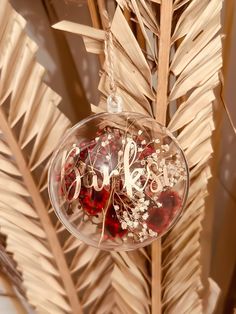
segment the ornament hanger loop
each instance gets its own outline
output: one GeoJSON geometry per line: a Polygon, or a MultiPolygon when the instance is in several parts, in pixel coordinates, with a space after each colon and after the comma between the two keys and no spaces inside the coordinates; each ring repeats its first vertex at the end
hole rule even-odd
{"type": "Polygon", "coordinates": [[[121,97],[117,95],[117,87],[114,76],[114,64],[115,60],[114,55],[114,46],[112,33],[110,27],[109,27],[106,32],[105,37],[105,50],[104,48],[106,66],[109,83],[110,94],[107,99],[107,111],[110,113],[118,113],[122,112],[122,99],[121,97]]]}

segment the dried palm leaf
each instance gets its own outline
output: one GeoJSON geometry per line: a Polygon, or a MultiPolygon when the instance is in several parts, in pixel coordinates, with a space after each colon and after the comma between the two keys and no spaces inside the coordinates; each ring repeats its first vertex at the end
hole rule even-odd
{"type": "MultiPolygon", "coordinates": [[[[0,208],[0,220],[1,232],[7,236],[7,250],[12,253],[23,278],[23,282],[28,300],[36,308],[38,313],[81,313],[83,309],[87,313],[105,313],[104,304],[99,296],[105,296],[109,302],[105,307],[108,313],[112,307],[112,299],[122,300],[123,295],[110,287],[111,274],[121,272],[123,260],[119,259],[114,263],[115,258],[108,254],[87,246],[69,235],[63,226],[55,219],[54,214],[48,203],[48,199],[46,195],[48,160],[58,141],[70,124],[66,118],[56,107],[61,98],[42,82],[44,70],[35,60],[36,45],[26,36],[24,30],[25,22],[5,1],[1,12],[5,15],[0,29],[4,31],[1,37],[1,52],[0,117],[1,128],[0,151],[0,193],[1,197],[0,208]],[[112,292],[112,298],[109,298],[110,289],[112,292]]],[[[143,296],[143,301],[132,306],[130,312],[134,307],[140,313],[144,313],[142,304],[149,293],[147,289],[143,292],[141,284],[139,289],[143,296]]],[[[131,278],[134,284],[140,279],[139,271],[133,269],[131,278]]],[[[135,269],[143,268],[142,259],[135,269]]],[[[141,278],[148,275],[145,269],[141,278]]],[[[126,263],[133,263],[131,258],[126,263]]]]}
{"type": "Polygon", "coordinates": [[[48,198],[46,193],[48,160],[58,141],[70,125],[69,120],[56,108],[61,98],[43,83],[44,68],[36,62],[35,54],[37,50],[35,43],[25,34],[25,20],[11,8],[6,0],[1,3],[0,16],[0,67],[1,71],[0,82],[0,202],[0,224],[1,232],[7,237],[6,242],[7,250],[13,254],[14,259],[17,263],[17,269],[22,273],[23,283],[29,302],[36,308],[38,313],[82,313],[82,307],[78,296],[80,291],[76,284],[76,278],[79,272],[77,269],[83,270],[84,265],[76,266],[78,259],[90,260],[91,255],[79,241],[71,241],[67,232],[58,225],[53,212],[48,205],[48,198]]]}
{"type": "Polygon", "coordinates": [[[7,148],[8,156],[5,155],[6,151],[1,151],[0,174],[1,212],[0,216],[1,232],[7,236],[7,249],[12,252],[24,279],[24,284],[27,296],[31,296],[31,303],[40,310],[54,308],[58,313],[64,310],[69,311],[78,303],[75,289],[70,276],[68,268],[55,231],[49,218],[43,198],[40,192],[45,180],[42,176],[47,166],[47,160],[60,135],[64,132],[69,125],[69,121],[59,112],[56,106],[61,99],[42,82],[44,70],[35,60],[36,45],[24,34],[25,21],[4,1],[1,11],[2,15],[0,30],[3,31],[0,44],[2,52],[0,62],[1,66],[0,103],[1,146],[7,148]],[[46,260],[55,273],[52,275],[41,261],[41,257],[46,260]],[[66,301],[69,290],[74,300],[66,301]],[[48,288],[48,284],[52,286],[54,291],[48,288]],[[24,151],[28,151],[28,159],[26,155],[24,151]],[[40,299],[45,301],[39,303],[40,299]]]}
{"type": "MultiPolygon", "coordinates": [[[[213,151],[211,141],[214,125],[212,105],[215,100],[214,89],[219,83],[219,71],[222,66],[221,47],[221,37],[218,32],[221,26],[220,17],[222,1],[189,1],[188,5],[179,18],[172,36],[172,42],[182,37],[181,43],[177,47],[175,53],[170,61],[170,71],[175,74],[176,79],[169,96],[169,101],[178,101],[179,106],[168,126],[171,130],[179,132],[178,138],[185,151],[189,163],[191,183],[189,199],[182,219],[186,216],[195,216],[190,225],[184,229],[180,221],[163,241],[163,257],[162,267],[164,267],[162,284],[163,294],[163,308],[169,313],[174,313],[180,309],[184,312],[201,313],[203,304],[199,294],[202,288],[200,257],[201,251],[200,243],[201,223],[204,216],[205,206],[203,200],[207,193],[207,184],[211,174],[208,163],[213,151]],[[179,268],[179,277],[174,275],[179,268]],[[200,206],[199,200],[204,204],[200,206]],[[179,285],[178,294],[176,289],[179,285]],[[171,277],[171,286],[169,283],[171,277]]],[[[174,6],[178,9],[180,2],[175,2],[174,6]]]]}
{"type": "Polygon", "coordinates": [[[20,273],[16,268],[16,264],[11,255],[6,252],[5,244],[5,237],[3,237],[0,233],[0,278],[4,273],[6,278],[8,277],[9,279],[21,294],[23,297],[24,295],[24,290],[22,286],[22,278],[20,273]]]}
{"type": "Polygon", "coordinates": [[[14,284],[12,284],[12,280],[9,279],[4,273],[0,273],[0,295],[1,313],[9,313],[26,314],[33,313],[32,308],[29,307],[22,297],[15,288],[14,284]]]}

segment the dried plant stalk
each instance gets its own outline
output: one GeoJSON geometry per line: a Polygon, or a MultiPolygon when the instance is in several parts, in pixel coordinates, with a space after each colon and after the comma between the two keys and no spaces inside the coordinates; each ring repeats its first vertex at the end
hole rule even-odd
{"type": "MultiPolygon", "coordinates": [[[[25,295],[24,288],[23,290],[22,283],[22,278],[20,273],[16,268],[16,264],[12,257],[6,250],[5,245],[5,241],[4,237],[0,234],[0,269],[3,274],[5,274],[4,276],[8,277],[9,279],[21,294],[23,296],[25,295]]],[[[0,278],[4,275],[0,274],[0,278]]]]}
{"type": "Polygon", "coordinates": [[[35,61],[36,46],[33,42],[24,32],[25,20],[11,8],[7,1],[3,1],[0,12],[1,17],[0,66],[1,70],[0,91],[0,128],[1,132],[0,141],[0,188],[1,200],[0,205],[1,211],[0,216],[1,232],[7,236],[7,251],[12,252],[18,268],[22,273],[26,294],[31,304],[35,306],[39,312],[52,312],[56,313],[71,312],[78,313],[82,312],[76,288],[71,275],[70,270],[55,227],[48,212],[47,198],[44,197],[47,179],[48,160],[58,141],[70,124],[69,120],[56,108],[61,98],[43,83],[44,68],[35,61]]]}

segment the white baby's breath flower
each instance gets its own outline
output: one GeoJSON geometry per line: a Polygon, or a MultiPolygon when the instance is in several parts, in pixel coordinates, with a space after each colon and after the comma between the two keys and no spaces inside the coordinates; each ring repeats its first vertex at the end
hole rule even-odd
{"type": "Polygon", "coordinates": [[[110,135],[109,133],[107,138],[110,140],[112,138],[111,133],[110,135]]]}
{"type": "Polygon", "coordinates": [[[160,162],[160,166],[164,166],[165,164],[165,159],[162,159],[160,162]]]}
{"type": "Polygon", "coordinates": [[[143,145],[147,144],[146,143],[146,140],[144,140],[140,143],[143,145]]]}
{"type": "Polygon", "coordinates": [[[128,222],[127,220],[127,225],[130,227],[134,226],[133,225],[133,223],[130,219],[128,222]]]}
{"type": "Polygon", "coordinates": [[[142,191],[138,191],[137,193],[136,191],[136,196],[141,198],[144,197],[144,193],[142,191]]]}
{"type": "Polygon", "coordinates": [[[144,212],[145,211],[145,207],[141,206],[139,208],[140,212],[144,212]]]}
{"type": "Polygon", "coordinates": [[[123,221],[121,224],[121,228],[124,230],[125,229],[127,229],[127,223],[123,221]]]}
{"type": "Polygon", "coordinates": [[[134,219],[139,219],[140,218],[140,214],[136,213],[132,216],[134,216],[134,219]]]}
{"type": "Polygon", "coordinates": [[[162,149],[164,149],[167,153],[169,150],[169,145],[167,143],[166,145],[162,145],[162,149]]]}
{"type": "Polygon", "coordinates": [[[105,142],[102,142],[101,145],[103,147],[105,147],[106,143],[105,145],[105,142]]]}
{"type": "Polygon", "coordinates": [[[158,208],[162,207],[162,203],[158,202],[157,203],[158,208]]]}
{"type": "Polygon", "coordinates": [[[96,137],[95,140],[97,143],[99,141],[99,137],[96,137]]]}
{"type": "Polygon", "coordinates": [[[136,221],[133,223],[133,227],[136,228],[138,227],[139,223],[140,222],[136,221]]]}
{"type": "Polygon", "coordinates": [[[111,158],[110,154],[109,156],[108,154],[106,157],[107,160],[110,160],[111,158]]]}
{"type": "Polygon", "coordinates": [[[158,235],[157,232],[152,231],[154,230],[149,229],[149,235],[153,237],[154,237],[158,235]]]}
{"type": "Polygon", "coordinates": [[[155,139],[155,143],[160,143],[160,140],[159,139],[155,139]]]}
{"type": "Polygon", "coordinates": [[[148,213],[145,213],[142,217],[145,221],[148,217],[149,216],[148,213]]]}
{"type": "Polygon", "coordinates": [[[147,227],[147,224],[145,222],[143,225],[144,230],[146,231],[147,227]]]}
{"type": "Polygon", "coordinates": [[[138,135],[140,135],[144,132],[141,130],[140,130],[138,131],[138,135]]]}
{"type": "Polygon", "coordinates": [[[149,205],[145,204],[145,201],[143,205],[146,210],[147,210],[148,206],[149,205]]]}

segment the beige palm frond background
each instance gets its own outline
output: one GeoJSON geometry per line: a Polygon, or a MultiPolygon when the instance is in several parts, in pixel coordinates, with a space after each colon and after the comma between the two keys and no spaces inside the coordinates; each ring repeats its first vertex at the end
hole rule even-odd
{"type": "MultiPolygon", "coordinates": [[[[224,113],[220,95],[216,88],[220,84],[219,75],[222,65],[222,37],[221,22],[222,0],[196,0],[136,1],[132,0],[102,1],[51,1],[43,0],[36,3],[18,0],[11,1],[14,6],[29,22],[29,29],[25,29],[26,21],[4,0],[0,12],[0,65],[1,69],[0,84],[1,114],[0,123],[0,231],[6,238],[6,249],[13,258],[22,279],[22,286],[31,309],[27,308],[18,293],[9,293],[16,300],[19,313],[93,313],[214,313],[223,313],[233,298],[228,287],[234,286],[233,275],[235,256],[230,247],[234,225],[228,221],[234,216],[233,211],[224,216],[222,230],[217,220],[213,225],[213,214],[216,210],[215,199],[217,170],[216,161],[220,149],[216,144],[221,139],[219,117],[224,113]],[[107,23],[105,9],[109,12],[116,56],[115,73],[119,94],[123,97],[125,110],[136,111],[153,116],[175,133],[186,154],[190,168],[191,183],[188,202],[183,215],[171,232],[150,247],[132,252],[108,253],[87,246],[71,236],[57,220],[49,203],[46,191],[48,159],[60,137],[71,124],[58,107],[68,116],[72,123],[89,114],[88,99],[93,113],[106,110],[106,97],[108,93],[107,67],[104,63],[104,40],[107,23]],[[224,277],[219,271],[222,260],[229,271],[224,277]],[[49,69],[49,75],[44,75],[44,70],[37,60],[49,69]],[[60,20],[71,20],[60,22],[53,27],[61,30],[54,30],[49,26],[60,20]],[[39,47],[28,37],[27,33],[38,41],[39,47]],[[228,252],[224,245],[225,238],[229,241],[228,252]],[[217,239],[214,230],[222,231],[217,239]],[[217,152],[210,163],[214,148],[217,152]],[[222,298],[218,299],[220,289],[222,289],[222,298]]],[[[225,32],[230,33],[234,9],[233,1],[228,1],[226,7],[225,32]]],[[[224,59],[228,60],[231,40],[229,35],[224,53],[224,59]]],[[[4,287],[15,284],[4,277],[4,287]]],[[[227,67],[224,63],[225,84],[227,89],[227,67]]]]}

